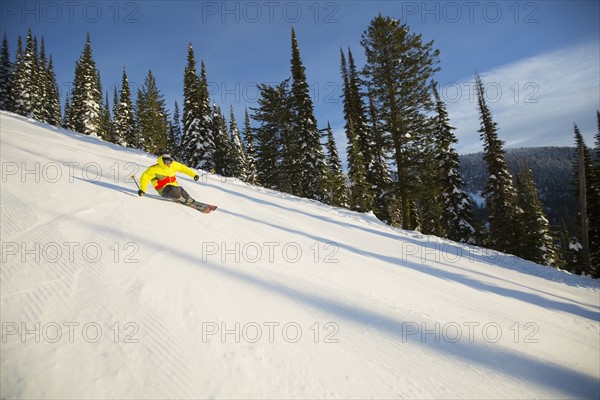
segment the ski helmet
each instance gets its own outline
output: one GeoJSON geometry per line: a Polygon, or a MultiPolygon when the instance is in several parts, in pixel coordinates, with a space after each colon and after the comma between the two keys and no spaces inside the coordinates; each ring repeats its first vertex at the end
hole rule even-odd
{"type": "Polygon", "coordinates": [[[168,164],[172,163],[173,159],[169,154],[163,154],[161,157],[164,164],[168,164]]]}

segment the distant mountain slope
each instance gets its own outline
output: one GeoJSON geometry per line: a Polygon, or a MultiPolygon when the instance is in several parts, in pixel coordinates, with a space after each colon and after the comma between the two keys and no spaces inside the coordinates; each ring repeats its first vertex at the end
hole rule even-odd
{"type": "MultiPolygon", "coordinates": [[[[514,179],[522,163],[527,162],[531,170],[550,223],[555,226],[560,225],[562,220],[572,225],[577,215],[578,205],[574,195],[572,169],[571,165],[574,148],[568,147],[541,147],[537,148],[519,148],[506,150],[506,160],[514,179]]],[[[465,189],[470,193],[478,193],[482,191],[488,179],[487,167],[483,159],[483,153],[475,153],[461,156],[461,172],[466,185],[465,189]]]]}

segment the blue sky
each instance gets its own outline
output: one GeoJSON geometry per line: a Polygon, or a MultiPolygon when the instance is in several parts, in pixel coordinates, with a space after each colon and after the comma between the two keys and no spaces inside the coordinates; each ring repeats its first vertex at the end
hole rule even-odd
{"type": "Polygon", "coordinates": [[[480,74],[488,88],[488,102],[507,147],[573,145],[573,123],[577,123],[591,147],[596,129],[596,110],[600,108],[600,9],[597,1],[233,1],[2,1],[0,24],[8,36],[11,55],[15,54],[18,35],[25,37],[29,27],[39,39],[44,36],[47,52],[53,56],[58,83],[64,96],[74,78],[74,66],[82,51],[86,35],[90,32],[94,57],[101,74],[103,90],[108,91],[111,104],[113,88],[120,85],[122,71],[125,66],[133,92],[141,85],[150,68],[171,110],[176,99],[181,106],[183,94],[183,77],[188,43],[192,42],[197,60],[205,61],[212,98],[228,116],[229,105],[233,106],[239,125],[243,120],[244,107],[256,107],[258,83],[278,83],[289,77],[290,31],[295,28],[320,128],[331,122],[341,152],[345,157],[346,142],[343,127],[339,49],[350,47],[360,68],[365,61],[359,38],[377,13],[399,19],[441,51],[441,70],[436,76],[459,141],[457,148],[460,153],[478,152],[482,148],[477,131],[479,125],[473,86],[475,71],[480,74]]]}

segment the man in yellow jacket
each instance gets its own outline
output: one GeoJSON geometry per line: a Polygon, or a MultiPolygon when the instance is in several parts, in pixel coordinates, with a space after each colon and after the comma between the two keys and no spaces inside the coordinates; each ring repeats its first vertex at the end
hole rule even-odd
{"type": "Polygon", "coordinates": [[[177,183],[175,174],[178,172],[186,174],[191,177],[197,182],[200,176],[193,170],[181,163],[174,161],[170,155],[165,154],[157,158],[157,163],[147,168],[145,172],[141,175],[140,182],[140,189],[137,195],[144,196],[148,183],[152,182],[153,186],[158,193],[163,197],[189,204],[195,202],[186,191],[177,183]]]}

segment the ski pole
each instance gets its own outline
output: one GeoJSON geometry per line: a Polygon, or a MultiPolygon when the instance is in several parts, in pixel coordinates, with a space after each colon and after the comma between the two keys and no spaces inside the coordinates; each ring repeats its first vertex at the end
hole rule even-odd
{"type": "Polygon", "coordinates": [[[138,183],[137,184],[137,180],[135,176],[136,175],[132,175],[131,177],[134,181],[134,182],[138,188],[140,191],[141,189],[138,183]]]}

